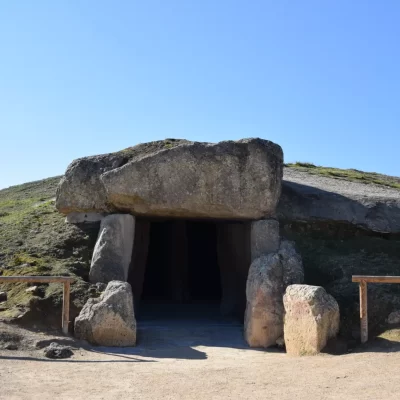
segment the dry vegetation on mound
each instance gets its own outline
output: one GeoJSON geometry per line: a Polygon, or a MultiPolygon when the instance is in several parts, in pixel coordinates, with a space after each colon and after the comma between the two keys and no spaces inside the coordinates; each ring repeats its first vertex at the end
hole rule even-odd
{"type": "MultiPolygon", "coordinates": [[[[72,295],[73,301],[72,313],[82,306],[87,292],[87,285],[84,281],[89,269],[90,250],[93,240],[90,230],[86,231],[69,224],[65,224],[63,216],[59,214],[54,205],[54,199],[59,177],[55,177],[44,180],[11,187],[0,191],[0,275],[6,276],[15,275],[60,275],[76,277],[72,295]]],[[[8,295],[7,302],[0,303],[0,319],[6,319],[20,317],[21,322],[37,319],[55,325],[59,324],[59,313],[61,309],[61,285],[55,284],[40,284],[34,294],[26,291],[28,284],[0,284],[0,290],[6,290],[8,295]]]]}
{"type": "Polygon", "coordinates": [[[318,166],[308,162],[297,162],[285,164],[286,167],[293,168],[313,174],[336,179],[340,179],[367,184],[373,184],[385,186],[393,188],[400,189],[400,178],[381,174],[361,171],[354,169],[342,169],[318,166]]]}

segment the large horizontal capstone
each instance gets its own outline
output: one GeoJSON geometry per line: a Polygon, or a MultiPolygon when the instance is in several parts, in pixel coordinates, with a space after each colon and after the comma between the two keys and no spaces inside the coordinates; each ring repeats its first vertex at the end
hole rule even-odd
{"type": "Polygon", "coordinates": [[[76,160],[69,166],[57,192],[56,207],[63,213],[68,214],[72,212],[109,212],[122,211],[137,215],[191,218],[254,219],[273,216],[280,196],[283,160],[281,147],[267,140],[257,139],[244,139],[237,141],[225,141],[217,144],[170,140],[139,145],[122,152],[76,160]]]}

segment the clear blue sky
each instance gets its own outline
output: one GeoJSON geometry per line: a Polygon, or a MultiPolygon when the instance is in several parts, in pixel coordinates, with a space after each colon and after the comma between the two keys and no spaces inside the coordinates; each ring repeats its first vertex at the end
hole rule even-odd
{"type": "Polygon", "coordinates": [[[204,141],[215,141],[248,137],[262,137],[278,143],[283,147],[286,161],[310,161],[321,165],[360,169],[400,175],[400,1],[316,0],[242,0],[140,0],[93,1],[85,0],[0,1],[0,187],[62,174],[73,158],[118,150],[141,142],[173,137],[204,141]]]}

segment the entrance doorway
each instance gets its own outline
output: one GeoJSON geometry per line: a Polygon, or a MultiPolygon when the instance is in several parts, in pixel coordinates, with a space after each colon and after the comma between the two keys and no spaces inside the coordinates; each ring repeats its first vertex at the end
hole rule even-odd
{"type": "Polygon", "coordinates": [[[154,320],[175,318],[182,319],[218,319],[235,316],[243,319],[245,303],[245,286],[250,260],[247,242],[247,231],[245,223],[204,220],[174,220],[149,221],[139,220],[136,225],[134,251],[130,273],[128,279],[133,288],[135,300],[135,312],[138,319],[154,320]]]}

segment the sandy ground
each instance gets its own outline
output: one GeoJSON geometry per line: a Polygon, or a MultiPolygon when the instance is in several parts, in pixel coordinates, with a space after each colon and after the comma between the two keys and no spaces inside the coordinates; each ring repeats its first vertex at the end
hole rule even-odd
{"type": "Polygon", "coordinates": [[[383,346],[370,346],[362,351],[339,356],[325,355],[310,357],[289,357],[282,351],[265,351],[248,349],[243,341],[241,326],[233,324],[211,324],[183,326],[178,323],[160,326],[149,323],[139,331],[140,344],[135,348],[118,349],[108,348],[77,349],[72,359],[56,361],[44,359],[40,350],[20,351],[0,351],[0,399],[16,399],[142,399],[281,399],[311,400],[336,399],[400,399],[400,394],[400,349],[387,343],[383,346]]]}

